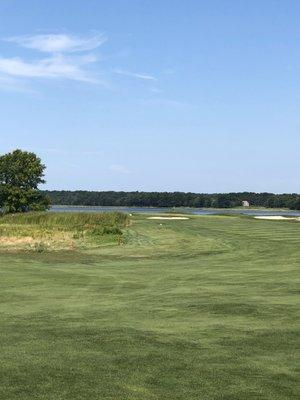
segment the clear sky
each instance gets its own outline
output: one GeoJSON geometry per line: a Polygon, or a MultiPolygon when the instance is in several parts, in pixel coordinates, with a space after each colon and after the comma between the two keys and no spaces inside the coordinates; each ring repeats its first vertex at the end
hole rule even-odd
{"type": "Polygon", "coordinates": [[[296,0],[209,0],[69,0],[0,0],[0,153],[19,148],[37,152],[47,166],[47,189],[129,190],[214,192],[245,191],[300,192],[300,23],[300,2],[296,0]]]}

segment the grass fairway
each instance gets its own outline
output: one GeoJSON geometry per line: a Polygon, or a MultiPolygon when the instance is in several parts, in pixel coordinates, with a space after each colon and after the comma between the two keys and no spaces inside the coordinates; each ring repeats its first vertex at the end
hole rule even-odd
{"type": "Polygon", "coordinates": [[[85,399],[150,400],[191,400],[298,399],[297,362],[298,327],[297,322],[300,252],[300,222],[265,221],[242,217],[199,216],[184,220],[149,220],[142,215],[132,217],[130,228],[125,228],[121,246],[115,241],[105,241],[97,246],[40,252],[3,249],[0,253],[0,337],[1,343],[0,398],[7,400],[81,400],[85,399]]]}

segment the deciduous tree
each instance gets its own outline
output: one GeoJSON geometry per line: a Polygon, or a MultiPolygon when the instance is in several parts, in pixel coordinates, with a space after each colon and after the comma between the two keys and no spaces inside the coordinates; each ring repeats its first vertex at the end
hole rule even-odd
{"type": "Polygon", "coordinates": [[[34,210],[44,210],[49,207],[50,201],[48,197],[41,193],[38,189],[38,185],[45,183],[44,176],[45,165],[41,161],[41,160],[35,153],[24,151],[18,149],[14,151],[0,156],[0,208],[6,212],[24,212],[34,210]]]}

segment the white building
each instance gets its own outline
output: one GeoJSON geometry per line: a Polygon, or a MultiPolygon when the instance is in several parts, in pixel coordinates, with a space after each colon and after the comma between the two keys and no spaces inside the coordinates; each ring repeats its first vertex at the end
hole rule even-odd
{"type": "Polygon", "coordinates": [[[247,201],[242,201],[242,206],[245,207],[250,207],[250,203],[247,201]]]}

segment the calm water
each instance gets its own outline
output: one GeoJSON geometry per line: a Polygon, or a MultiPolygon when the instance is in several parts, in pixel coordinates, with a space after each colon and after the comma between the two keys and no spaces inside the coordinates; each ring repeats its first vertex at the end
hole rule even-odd
{"type": "MultiPolygon", "coordinates": [[[[90,206],[86,207],[80,206],[55,206],[55,205],[51,207],[51,211],[60,212],[104,212],[119,211],[127,213],[164,213],[173,210],[172,208],[144,207],[119,207],[97,206],[90,206]]],[[[189,208],[181,208],[176,211],[181,212],[186,212],[192,214],[206,215],[223,214],[234,214],[232,215],[240,214],[258,216],[300,216],[300,211],[291,211],[283,210],[279,211],[269,210],[256,210],[238,209],[240,210],[232,209],[211,209],[189,208]]]]}

